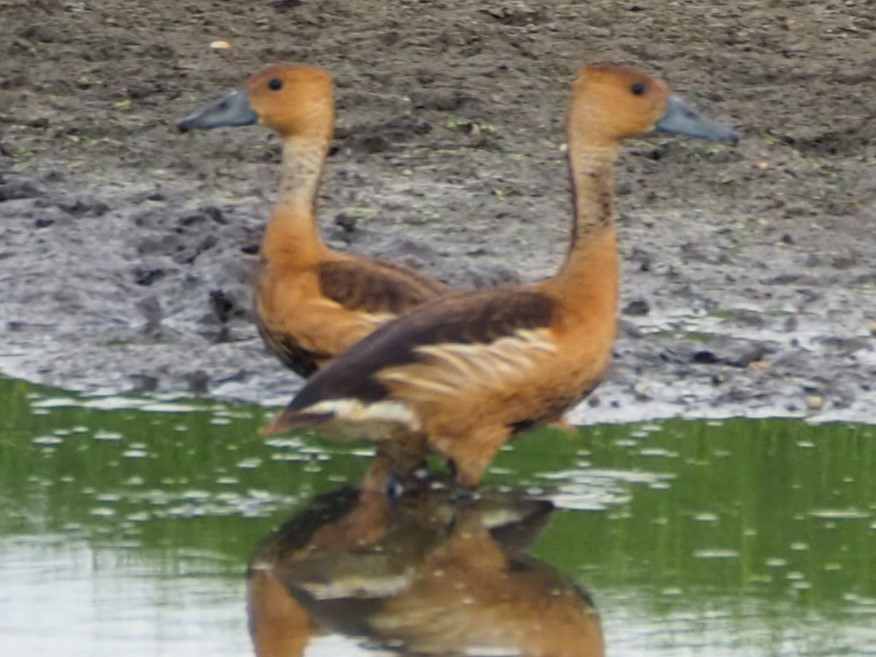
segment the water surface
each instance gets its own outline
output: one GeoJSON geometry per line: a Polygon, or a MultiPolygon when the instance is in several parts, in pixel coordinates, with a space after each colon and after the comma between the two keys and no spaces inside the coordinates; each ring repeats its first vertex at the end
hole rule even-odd
{"type": "MultiPolygon", "coordinates": [[[[484,487],[553,502],[558,506],[532,549],[532,556],[591,593],[601,614],[609,655],[806,656],[876,655],[876,428],[835,424],[812,426],[798,420],[731,420],[720,423],[684,421],[586,428],[573,435],[546,429],[521,440],[500,455],[484,487]]],[[[275,527],[306,508],[315,496],[357,479],[367,466],[364,447],[342,448],[308,434],[265,442],[256,432],[266,417],[262,409],[205,402],[106,398],[84,399],[14,381],[0,381],[0,655],[243,655],[252,653],[246,631],[243,571],[256,543],[275,527]]],[[[310,643],[306,655],[361,655],[366,650],[353,639],[325,636],[310,643]]]]}

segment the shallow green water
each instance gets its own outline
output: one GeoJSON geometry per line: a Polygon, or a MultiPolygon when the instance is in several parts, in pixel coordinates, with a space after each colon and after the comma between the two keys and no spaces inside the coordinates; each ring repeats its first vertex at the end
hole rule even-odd
{"type": "MultiPolygon", "coordinates": [[[[609,655],[807,656],[876,655],[876,427],[839,425],[812,426],[792,420],[733,420],[720,423],[673,421],[658,424],[588,428],[573,436],[549,430],[524,438],[500,456],[485,486],[551,499],[558,507],[531,553],[592,593],[602,617],[609,655]]],[[[108,399],[82,400],[20,382],[0,380],[0,655],[250,655],[242,572],[258,539],[307,505],[314,496],[357,479],[367,465],[363,449],[340,448],[310,435],[266,442],[256,433],[266,417],[262,409],[214,404],[108,399]]],[[[367,654],[351,640],[323,637],[310,644],[307,655],[367,654]]]]}

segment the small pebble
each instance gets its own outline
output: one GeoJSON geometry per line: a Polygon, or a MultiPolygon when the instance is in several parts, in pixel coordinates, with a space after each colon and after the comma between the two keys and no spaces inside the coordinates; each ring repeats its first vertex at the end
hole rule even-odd
{"type": "Polygon", "coordinates": [[[638,383],[633,386],[633,392],[636,399],[640,401],[644,401],[652,399],[652,394],[650,388],[646,384],[638,383]]]}
{"type": "Polygon", "coordinates": [[[816,395],[810,395],[805,398],[806,405],[809,410],[817,411],[822,409],[824,405],[824,401],[823,397],[816,395]]]}

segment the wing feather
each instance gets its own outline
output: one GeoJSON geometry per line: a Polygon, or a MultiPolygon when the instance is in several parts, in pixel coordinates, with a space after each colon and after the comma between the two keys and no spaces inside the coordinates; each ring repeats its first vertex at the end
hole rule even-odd
{"type": "Polygon", "coordinates": [[[285,410],[290,415],[325,400],[349,399],[368,404],[390,397],[403,382],[417,380],[421,390],[433,389],[436,394],[455,394],[464,379],[486,382],[488,377],[500,378],[499,370],[514,370],[527,367],[541,357],[553,353],[551,341],[547,337],[554,310],[554,301],[537,290],[513,288],[459,293],[440,298],[382,326],[336,359],[310,379],[285,410]]]}
{"type": "Polygon", "coordinates": [[[444,284],[411,267],[383,260],[350,258],[322,263],[318,269],[319,283],[322,294],[349,310],[355,310],[377,315],[398,315],[448,292],[449,288],[444,284]]]}
{"type": "Polygon", "coordinates": [[[480,395],[487,395],[514,388],[531,377],[534,369],[557,352],[547,328],[539,331],[519,331],[510,336],[503,337],[488,345],[441,344],[417,349],[426,356],[422,361],[382,370],[375,375],[392,390],[394,396],[400,399],[415,401],[421,404],[440,403],[453,394],[465,399],[480,395]]]}

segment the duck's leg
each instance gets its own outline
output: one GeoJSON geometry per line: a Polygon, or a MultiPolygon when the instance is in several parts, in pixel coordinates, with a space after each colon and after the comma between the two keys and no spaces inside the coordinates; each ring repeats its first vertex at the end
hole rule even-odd
{"type": "Polygon", "coordinates": [[[390,461],[384,456],[378,453],[374,460],[366,471],[359,486],[360,490],[364,491],[385,493],[390,494],[392,489],[396,488],[396,477],[392,470],[390,461]]]}
{"type": "Polygon", "coordinates": [[[397,497],[404,490],[406,482],[415,470],[419,468],[425,463],[426,451],[426,443],[423,436],[407,436],[402,440],[384,443],[379,446],[374,461],[367,471],[360,485],[363,490],[380,491],[392,497],[397,497]]]}
{"type": "Polygon", "coordinates": [[[477,487],[498,452],[511,436],[508,428],[503,426],[486,426],[464,436],[444,437],[432,438],[431,442],[435,449],[443,455],[452,463],[455,474],[456,483],[467,488],[473,488],[477,487]]]}

